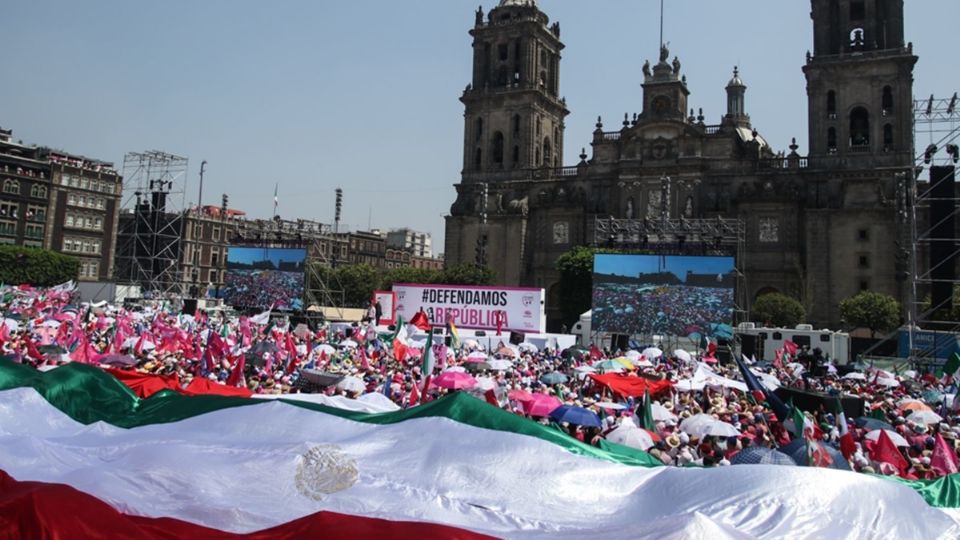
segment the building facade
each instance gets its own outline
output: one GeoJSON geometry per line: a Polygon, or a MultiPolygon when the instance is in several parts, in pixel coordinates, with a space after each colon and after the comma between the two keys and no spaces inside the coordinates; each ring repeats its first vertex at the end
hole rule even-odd
{"type": "Polygon", "coordinates": [[[43,147],[27,146],[13,140],[12,130],[0,130],[0,243],[6,243],[48,249],[77,257],[80,262],[79,279],[85,281],[106,281],[113,277],[122,184],[122,178],[110,163],[43,147]]]}
{"type": "Polygon", "coordinates": [[[598,119],[590,153],[582,152],[576,165],[561,167],[566,103],[559,97],[560,31],[533,0],[504,0],[486,16],[478,10],[473,30],[473,79],[460,98],[465,107],[463,172],[446,226],[446,264],[473,262],[482,254],[504,284],[547,288],[549,324],[554,328],[573,322],[558,319],[559,275],[554,265],[559,256],[575,246],[597,244],[597,218],[650,219],[667,212],[672,219],[734,219],[742,221],[746,234],[736,262],[741,273],[744,319],[757,295],[778,291],[802,300],[811,323],[820,326],[840,326],[839,302],[865,289],[906,299],[908,285],[903,259],[910,228],[897,218],[904,174],[913,166],[912,72],[917,59],[903,40],[903,0],[811,0],[815,47],[802,68],[808,81],[809,156],[798,155],[795,140],[787,153],[774,151],[750,120],[745,80],[736,67],[726,89],[727,109],[718,125],[706,125],[704,113],[688,108],[689,91],[681,63],[665,46],[643,69],[643,99],[640,112],[629,114],[612,130],[598,119]]]}
{"type": "Polygon", "coordinates": [[[408,228],[401,228],[389,231],[386,236],[386,245],[391,248],[407,250],[417,257],[432,257],[432,239],[429,233],[418,232],[408,228]]]}

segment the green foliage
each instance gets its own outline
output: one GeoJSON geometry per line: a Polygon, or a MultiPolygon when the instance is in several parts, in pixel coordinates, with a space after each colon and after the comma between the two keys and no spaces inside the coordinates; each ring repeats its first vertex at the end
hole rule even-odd
{"type": "MultiPolygon", "coordinates": [[[[374,290],[390,290],[393,283],[432,284],[488,285],[494,283],[495,275],[492,269],[486,267],[480,268],[467,264],[454,266],[441,271],[419,268],[405,267],[389,270],[385,270],[364,264],[357,265],[343,265],[333,268],[317,265],[316,270],[319,276],[326,282],[328,287],[335,290],[342,288],[345,307],[363,308],[368,306],[374,290]]],[[[307,274],[307,288],[313,288],[312,273],[307,274]]]]}
{"type": "Polygon", "coordinates": [[[770,293],[759,297],[752,306],[751,319],[757,322],[778,327],[794,327],[805,319],[805,309],[798,300],[780,293],[770,293]]]}
{"type": "Polygon", "coordinates": [[[591,308],[592,302],[592,280],[594,257],[597,253],[611,253],[609,249],[601,249],[584,246],[577,246],[560,256],[556,263],[556,267],[560,274],[560,290],[559,297],[560,309],[564,322],[571,323],[576,321],[580,315],[591,308]]]}
{"type": "Polygon", "coordinates": [[[403,283],[420,284],[437,283],[440,277],[440,272],[433,270],[420,268],[406,267],[401,267],[384,272],[381,282],[381,290],[391,290],[393,283],[403,283]]]}
{"type": "Polygon", "coordinates": [[[870,329],[872,338],[878,332],[886,332],[894,329],[900,325],[900,304],[891,296],[875,292],[865,291],[853,297],[843,300],[840,304],[840,313],[844,322],[854,327],[870,329]]]}
{"type": "Polygon", "coordinates": [[[76,258],[51,251],[42,249],[7,245],[0,245],[0,282],[8,284],[28,284],[36,286],[54,286],[77,278],[79,270],[79,262],[76,258]]]}
{"type": "Polygon", "coordinates": [[[439,276],[439,283],[455,285],[492,285],[496,279],[494,271],[488,267],[478,267],[473,264],[464,263],[459,265],[451,266],[444,269],[439,276]]]}

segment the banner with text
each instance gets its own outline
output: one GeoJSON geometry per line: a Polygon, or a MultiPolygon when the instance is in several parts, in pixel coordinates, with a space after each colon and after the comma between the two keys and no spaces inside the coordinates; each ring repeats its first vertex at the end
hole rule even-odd
{"type": "Polygon", "coordinates": [[[450,319],[458,327],[470,329],[512,331],[531,333],[544,333],[545,327],[544,289],[473,286],[445,285],[396,284],[392,287],[397,296],[396,313],[408,322],[422,307],[433,326],[444,326],[450,319]]]}

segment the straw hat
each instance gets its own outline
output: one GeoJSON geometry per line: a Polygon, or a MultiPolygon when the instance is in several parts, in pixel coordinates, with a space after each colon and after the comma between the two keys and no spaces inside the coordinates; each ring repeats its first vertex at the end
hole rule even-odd
{"type": "Polygon", "coordinates": [[[678,448],[681,443],[680,439],[675,433],[666,438],[666,444],[671,448],[678,448]]]}

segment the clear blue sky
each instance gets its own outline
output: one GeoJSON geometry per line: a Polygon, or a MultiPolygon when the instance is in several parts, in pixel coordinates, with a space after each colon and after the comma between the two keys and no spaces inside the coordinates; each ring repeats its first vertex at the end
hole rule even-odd
{"type": "Polygon", "coordinates": [[[302,263],[305,259],[306,254],[305,249],[232,247],[228,251],[228,261],[241,264],[251,264],[268,260],[278,267],[280,263],[287,262],[302,263]]]}
{"type": "MultiPolygon", "coordinates": [[[[443,215],[449,211],[462,163],[462,105],[457,101],[471,74],[470,30],[479,0],[338,1],[163,0],[33,0],[3,3],[4,54],[0,56],[0,126],[14,129],[15,138],[121,163],[125,152],[158,149],[190,158],[188,201],[195,202],[200,160],[208,160],[203,201],[219,205],[220,193],[229,192],[232,205],[255,217],[270,217],[274,184],[280,182],[280,215],[333,221],[333,188],[344,187],[344,223],[354,229],[408,226],[433,233],[435,252],[443,251],[443,215]]],[[[801,66],[813,40],[807,0],[667,0],[666,38],[680,58],[691,89],[691,106],[703,108],[709,123],[717,123],[725,107],[724,87],[737,63],[748,86],[747,107],[754,124],[776,150],[786,149],[792,136],[806,149],[806,95],[801,66]]],[[[561,90],[572,112],[567,121],[565,163],[575,165],[581,147],[588,146],[597,115],[602,115],[608,129],[618,129],[624,113],[640,111],[642,64],[658,55],[658,0],[540,0],[541,7],[560,25],[566,48],[561,68],[561,90]]],[[[907,0],[907,35],[920,59],[915,75],[917,96],[950,95],[960,87],[955,38],[956,0],[907,0]]],[[[487,11],[497,0],[485,0],[487,11]]]]}
{"type": "Polygon", "coordinates": [[[700,274],[725,274],[733,271],[735,267],[734,257],[708,256],[669,256],[663,257],[655,255],[597,255],[594,260],[594,273],[634,277],[643,274],[652,274],[662,272],[672,272],[680,281],[685,281],[688,271],[700,274]]]}

